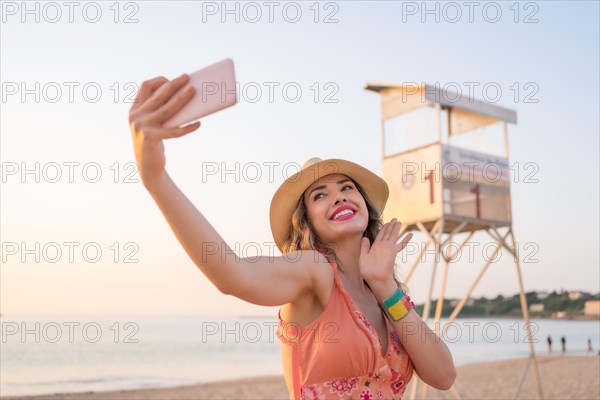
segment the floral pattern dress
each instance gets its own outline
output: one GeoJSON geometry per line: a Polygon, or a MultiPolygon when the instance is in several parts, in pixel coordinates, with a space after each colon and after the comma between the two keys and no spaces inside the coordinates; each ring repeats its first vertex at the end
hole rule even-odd
{"type": "Polygon", "coordinates": [[[336,263],[331,263],[334,273],[334,286],[331,298],[322,314],[308,326],[300,328],[279,318],[279,324],[276,333],[282,344],[282,355],[286,380],[290,389],[290,398],[306,400],[329,399],[379,400],[396,400],[401,399],[413,374],[413,364],[402,346],[400,338],[384,313],[388,335],[388,347],[385,354],[376,331],[367,318],[357,307],[343,287],[339,278],[336,263]]]}

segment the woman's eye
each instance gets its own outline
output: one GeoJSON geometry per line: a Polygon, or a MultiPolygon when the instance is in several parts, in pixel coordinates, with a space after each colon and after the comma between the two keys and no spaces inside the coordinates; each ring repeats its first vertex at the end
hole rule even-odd
{"type": "Polygon", "coordinates": [[[314,196],[313,200],[315,201],[319,199],[323,196],[325,195],[322,193],[318,193],[314,196]]]}
{"type": "Polygon", "coordinates": [[[347,188],[351,190],[354,188],[350,185],[345,185],[342,189],[342,190],[346,190],[347,188]]]}

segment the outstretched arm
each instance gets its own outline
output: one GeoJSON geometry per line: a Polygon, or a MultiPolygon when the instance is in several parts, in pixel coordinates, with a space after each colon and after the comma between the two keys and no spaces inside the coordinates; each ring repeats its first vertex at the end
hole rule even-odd
{"type": "Polygon", "coordinates": [[[321,254],[311,251],[304,251],[289,253],[281,257],[263,256],[250,259],[238,258],[233,251],[206,219],[180,190],[166,172],[146,186],[159,207],[175,235],[189,256],[210,281],[223,293],[232,295],[258,305],[275,306],[291,302],[303,294],[312,291],[314,274],[317,264],[327,262],[321,254]]]}
{"type": "Polygon", "coordinates": [[[229,256],[225,259],[221,254],[234,254],[224,240],[175,184],[166,172],[163,140],[183,136],[199,128],[199,122],[180,128],[163,128],[162,123],[174,115],[194,96],[194,90],[188,91],[182,90],[189,79],[187,74],[170,81],[161,76],[143,83],[129,114],[129,120],[136,160],[142,181],[165,217],[175,235],[189,256],[210,281],[222,292],[256,304],[272,306],[294,302],[299,296],[312,292],[318,264],[327,262],[318,253],[307,251],[289,254],[284,257],[263,257],[251,260],[229,256]]]}

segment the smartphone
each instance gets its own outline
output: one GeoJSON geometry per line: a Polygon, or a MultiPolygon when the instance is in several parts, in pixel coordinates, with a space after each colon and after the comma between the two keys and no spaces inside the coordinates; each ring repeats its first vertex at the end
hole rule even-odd
{"type": "Polygon", "coordinates": [[[164,122],[162,126],[167,128],[178,127],[189,123],[216,112],[234,105],[238,100],[237,87],[235,79],[234,63],[232,59],[228,58],[189,74],[190,79],[184,87],[193,86],[196,90],[192,99],[173,116],[164,122]]]}

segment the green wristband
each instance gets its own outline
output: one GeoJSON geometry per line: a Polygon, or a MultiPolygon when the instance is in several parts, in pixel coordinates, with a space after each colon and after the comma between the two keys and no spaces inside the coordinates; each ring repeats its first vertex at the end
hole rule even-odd
{"type": "Polygon", "coordinates": [[[388,309],[403,299],[404,294],[403,292],[399,287],[396,292],[390,297],[389,298],[384,300],[382,303],[386,309],[388,309]]]}

